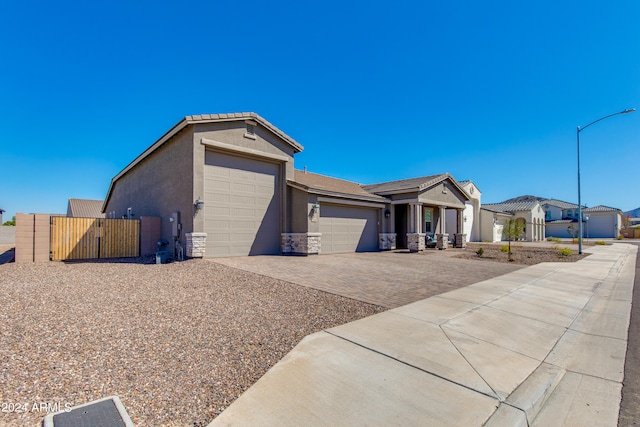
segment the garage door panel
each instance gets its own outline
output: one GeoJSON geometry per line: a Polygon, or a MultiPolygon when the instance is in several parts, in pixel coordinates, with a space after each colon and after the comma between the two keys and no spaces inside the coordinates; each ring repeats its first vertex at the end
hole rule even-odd
{"type": "Polygon", "coordinates": [[[237,157],[226,154],[207,152],[205,163],[205,230],[208,234],[206,256],[235,256],[261,254],[280,254],[280,193],[278,188],[279,176],[279,165],[252,159],[237,157]]]}
{"type": "Polygon", "coordinates": [[[364,251],[378,251],[378,229],[377,225],[378,209],[325,204],[320,207],[320,217],[321,247],[322,253],[338,253],[364,251]]]}

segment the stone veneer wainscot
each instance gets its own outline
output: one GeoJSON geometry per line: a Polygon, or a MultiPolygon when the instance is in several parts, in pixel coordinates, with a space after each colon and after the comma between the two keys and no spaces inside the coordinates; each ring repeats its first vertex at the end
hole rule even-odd
{"type": "Polygon", "coordinates": [[[194,258],[201,258],[205,256],[206,246],[206,241],[207,233],[201,233],[194,232],[185,234],[186,240],[186,256],[194,258]]]}
{"type": "Polygon", "coordinates": [[[321,253],[321,233],[281,233],[281,245],[283,254],[300,254],[302,255],[317,254],[321,253]]]}

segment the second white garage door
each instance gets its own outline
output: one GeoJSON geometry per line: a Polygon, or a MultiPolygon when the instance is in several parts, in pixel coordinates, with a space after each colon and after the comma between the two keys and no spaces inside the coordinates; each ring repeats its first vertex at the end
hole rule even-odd
{"type": "Polygon", "coordinates": [[[272,163],[214,152],[206,152],[204,186],[206,247],[206,257],[212,257],[280,254],[280,212],[279,165],[272,163]]]}
{"type": "Polygon", "coordinates": [[[378,209],[357,207],[340,205],[322,204],[320,210],[321,254],[336,253],[374,251],[378,251],[378,209]]]}

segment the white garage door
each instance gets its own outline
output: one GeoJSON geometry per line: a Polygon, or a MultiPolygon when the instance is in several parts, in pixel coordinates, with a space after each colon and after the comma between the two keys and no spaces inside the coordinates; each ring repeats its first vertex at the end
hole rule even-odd
{"type": "Polygon", "coordinates": [[[333,253],[378,251],[378,209],[326,204],[321,204],[320,213],[321,254],[333,253]]]}
{"type": "Polygon", "coordinates": [[[279,179],[279,165],[262,161],[213,152],[207,152],[205,161],[204,184],[204,200],[205,230],[207,234],[206,249],[206,257],[239,256],[269,254],[280,254],[280,204],[279,179]]]}

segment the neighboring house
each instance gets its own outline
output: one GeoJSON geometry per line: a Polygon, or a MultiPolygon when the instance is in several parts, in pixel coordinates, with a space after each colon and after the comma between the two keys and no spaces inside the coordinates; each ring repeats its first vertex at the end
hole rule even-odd
{"type": "Polygon", "coordinates": [[[515,202],[507,202],[482,205],[480,219],[483,234],[482,236],[483,240],[494,242],[503,240],[502,231],[505,221],[513,218],[522,223],[523,231],[521,239],[532,242],[545,240],[545,214],[539,202],[534,200],[529,201],[515,202]]]}
{"type": "MultiPolygon", "coordinates": [[[[467,240],[473,242],[478,242],[482,240],[481,235],[480,217],[481,201],[481,192],[473,182],[469,180],[464,181],[459,181],[459,183],[468,195],[470,199],[465,204],[465,208],[463,214],[463,223],[464,221],[463,233],[467,236],[467,240]]],[[[447,214],[447,221],[448,233],[453,234],[455,231],[450,227],[455,224],[455,218],[456,212],[448,209],[447,214]]]]}
{"type": "Polygon", "coordinates": [[[546,237],[569,238],[577,237],[578,231],[578,206],[579,205],[554,199],[544,199],[540,201],[545,212],[546,232],[546,237]]]}
{"type": "Polygon", "coordinates": [[[616,238],[621,235],[622,221],[622,212],[618,209],[606,206],[601,205],[590,208],[582,209],[584,219],[583,230],[583,237],[588,238],[616,238]]]}
{"type": "Polygon", "coordinates": [[[196,253],[196,241],[206,249],[194,256],[214,257],[290,253],[302,254],[365,251],[408,247],[417,251],[427,234],[446,234],[446,210],[456,211],[456,234],[464,229],[464,210],[471,199],[462,186],[447,174],[369,185],[364,185],[294,169],[294,155],[304,149],[300,144],[255,113],[224,114],[188,116],[183,119],[112,179],[102,210],[112,217],[134,215],[162,217],[162,238],[170,242],[168,250],[186,242],[187,255],[196,253]]]}
{"type": "Polygon", "coordinates": [[[72,199],[74,198],[68,200],[67,217],[97,218],[105,218],[105,215],[102,211],[104,201],[100,200],[78,199],[72,199]]]}

